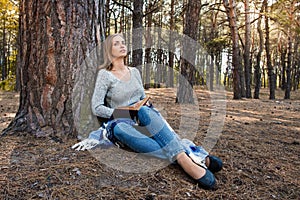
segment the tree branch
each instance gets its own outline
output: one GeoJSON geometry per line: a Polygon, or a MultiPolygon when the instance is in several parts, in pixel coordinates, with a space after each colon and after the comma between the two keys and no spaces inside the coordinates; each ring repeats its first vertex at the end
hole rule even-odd
{"type": "Polygon", "coordinates": [[[120,3],[115,0],[113,0],[113,4],[114,3],[120,6],[124,7],[128,9],[132,12],[133,12],[133,9],[130,7],[124,4],[120,3]]]}
{"type": "Polygon", "coordinates": [[[143,17],[144,17],[158,10],[159,10],[160,7],[158,5],[157,7],[144,14],[143,17]]]}

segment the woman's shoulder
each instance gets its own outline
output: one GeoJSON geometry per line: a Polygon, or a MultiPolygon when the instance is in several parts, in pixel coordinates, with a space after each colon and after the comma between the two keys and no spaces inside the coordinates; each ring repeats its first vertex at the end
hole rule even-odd
{"type": "Polygon", "coordinates": [[[98,76],[103,77],[108,77],[110,74],[108,70],[104,69],[99,69],[97,73],[98,76]]]}
{"type": "Polygon", "coordinates": [[[108,81],[108,83],[111,78],[109,71],[105,69],[100,69],[99,71],[98,69],[97,75],[97,79],[103,81],[107,81],[108,81]]]}
{"type": "Polygon", "coordinates": [[[103,68],[98,70],[98,74],[107,74],[108,72],[109,71],[103,68]]]}
{"type": "Polygon", "coordinates": [[[140,73],[138,69],[135,67],[128,67],[130,71],[136,74],[139,74],[140,73]]]}

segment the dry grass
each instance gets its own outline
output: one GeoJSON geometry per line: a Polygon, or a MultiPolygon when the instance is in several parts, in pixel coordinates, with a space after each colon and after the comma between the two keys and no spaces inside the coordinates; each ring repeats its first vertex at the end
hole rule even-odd
{"type": "MultiPolygon", "coordinates": [[[[176,165],[171,165],[153,172],[143,173],[128,173],[110,168],[87,151],[81,152],[74,151],[70,148],[77,140],[71,139],[58,142],[50,138],[37,138],[24,134],[17,134],[0,138],[0,199],[117,199],[227,199],[298,199],[300,195],[300,165],[299,161],[300,149],[299,135],[300,131],[300,92],[292,93],[292,100],[283,100],[282,91],[277,91],[278,99],[273,101],[268,100],[267,90],[263,90],[260,100],[249,99],[233,100],[231,94],[227,92],[227,101],[225,121],[221,135],[211,152],[224,160],[224,169],[215,175],[218,181],[218,190],[214,191],[203,190],[176,165]]],[[[169,89],[152,89],[146,92],[152,96],[153,102],[159,107],[175,130],[180,130],[180,119],[177,115],[183,108],[174,104],[175,92],[169,89]]],[[[211,95],[206,91],[199,88],[196,91],[199,103],[199,112],[201,118],[194,141],[198,144],[202,143],[208,131],[210,121],[213,109],[211,102],[211,95]]],[[[16,112],[18,99],[17,94],[0,92],[0,98],[1,114],[0,131],[6,126],[16,112]]]]}

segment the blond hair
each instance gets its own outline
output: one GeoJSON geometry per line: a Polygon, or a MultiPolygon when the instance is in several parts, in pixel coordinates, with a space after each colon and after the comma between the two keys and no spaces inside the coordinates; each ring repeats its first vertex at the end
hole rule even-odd
{"type": "Polygon", "coordinates": [[[98,67],[99,71],[101,69],[111,70],[113,66],[112,63],[112,57],[113,59],[112,52],[112,40],[117,36],[119,36],[123,38],[124,40],[124,36],[122,34],[118,33],[116,33],[108,36],[103,43],[103,61],[105,62],[98,67]]]}

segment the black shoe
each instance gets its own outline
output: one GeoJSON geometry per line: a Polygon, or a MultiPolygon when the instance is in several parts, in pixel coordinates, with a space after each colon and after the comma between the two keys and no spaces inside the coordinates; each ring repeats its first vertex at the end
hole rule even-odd
{"type": "Polygon", "coordinates": [[[208,170],[206,170],[206,172],[204,176],[197,180],[198,183],[200,187],[204,188],[205,189],[212,190],[210,189],[215,189],[216,187],[216,181],[214,175],[208,170]]]}
{"type": "Polygon", "coordinates": [[[208,169],[213,173],[215,173],[221,170],[223,165],[223,163],[221,159],[215,156],[209,155],[208,157],[210,161],[210,163],[208,169]]]}

